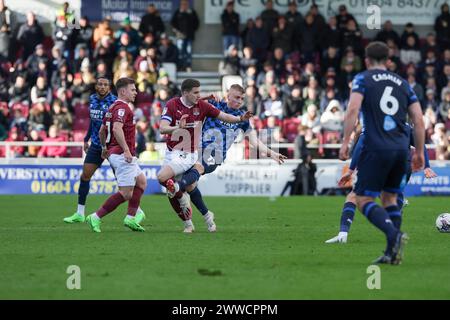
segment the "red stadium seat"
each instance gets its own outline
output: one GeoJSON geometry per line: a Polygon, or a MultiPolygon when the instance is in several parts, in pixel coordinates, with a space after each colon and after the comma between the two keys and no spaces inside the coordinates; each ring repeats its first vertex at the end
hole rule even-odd
{"type": "Polygon", "coordinates": [[[72,158],[79,158],[83,156],[83,152],[81,147],[68,147],[67,150],[67,155],[72,158]]]}
{"type": "Polygon", "coordinates": [[[85,134],[86,136],[86,131],[82,130],[74,130],[73,133],[73,141],[78,142],[83,142],[84,140],[85,134]]]}
{"type": "Polygon", "coordinates": [[[23,104],[19,103],[15,103],[11,108],[13,110],[21,110],[22,114],[24,117],[28,117],[29,113],[29,109],[30,109],[28,105],[23,104]]]}
{"type": "Polygon", "coordinates": [[[79,118],[75,118],[75,120],[73,124],[73,130],[82,130],[87,131],[89,127],[89,123],[90,123],[88,119],[79,118]]]}
{"type": "Polygon", "coordinates": [[[288,118],[283,121],[282,130],[283,135],[289,142],[293,142],[298,134],[298,127],[301,123],[301,119],[295,118],[288,118]]]}
{"type": "Polygon", "coordinates": [[[74,107],[75,118],[82,119],[89,119],[89,106],[86,104],[76,104],[74,107]]]}
{"type": "Polygon", "coordinates": [[[151,107],[152,103],[146,102],[141,102],[137,104],[136,107],[142,110],[147,120],[149,120],[151,116],[151,107]]]}

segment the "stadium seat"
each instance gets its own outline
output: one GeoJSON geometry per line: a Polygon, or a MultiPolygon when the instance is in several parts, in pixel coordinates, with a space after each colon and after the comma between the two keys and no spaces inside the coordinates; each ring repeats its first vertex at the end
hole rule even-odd
{"type": "Polygon", "coordinates": [[[142,110],[147,120],[149,120],[151,116],[151,103],[145,102],[141,102],[137,104],[136,107],[142,110]]]}
{"type": "Polygon", "coordinates": [[[88,119],[79,118],[75,118],[75,120],[73,124],[73,130],[84,130],[84,131],[88,130],[89,126],[89,122],[90,123],[88,119]]]}
{"type": "Polygon", "coordinates": [[[236,75],[227,75],[222,78],[222,92],[227,92],[232,85],[234,84],[238,84],[242,86],[243,86],[243,80],[240,76],[236,75]]]}
{"type": "Polygon", "coordinates": [[[175,63],[169,63],[166,62],[162,63],[162,69],[163,69],[168,73],[169,77],[170,80],[176,83],[177,77],[177,67],[175,63]]]}
{"type": "Polygon", "coordinates": [[[295,118],[290,118],[283,120],[282,129],[283,136],[289,141],[287,142],[293,142],[298,134],[298,127],[301,123],[301,119],[295,118]]]}
{"type": "Polygon", "coordinates": [[[86,104],[76,104],[74,107],[75,117],[81,119],[89,119],[89,106],[86,104]]]}
{"type": "Polygon", "coordinates": [[[79,158],[83,156],[83,151],[81,147],[68,147],[67,150],[67,156],[73,158],[79,158]]]}
{"type": "Polygon", "coordinates": [[[83,142],[84,140],[85,134],[86,136],[86,131],[82,130],[74,130],[73,133],[73,141],[78,142],[83,142]]]}
{"type": "Polygon", "coordinates": [[[17,110],[17,109],[21,110],[22,114],[25,118],[28,117],[29,113],[29,109],[30,109],[28,105],[19,103],[15,103],[11,108],[13,110],[17,110]]]}

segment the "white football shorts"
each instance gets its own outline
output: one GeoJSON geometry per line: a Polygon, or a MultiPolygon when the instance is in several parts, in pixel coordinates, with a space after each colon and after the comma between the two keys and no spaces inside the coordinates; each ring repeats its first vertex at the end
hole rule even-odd
{"type": "Polygon", "coordinates": [[[111,154],[108,159],[109,162],[115,173],[116,179],[119,187],[134,186],[136,183],[136,179],[142,172],[139,166],[137,161],[137,157],[133,157],[132,163],[128,163],[125,159],[123,154],[111,154]]]}

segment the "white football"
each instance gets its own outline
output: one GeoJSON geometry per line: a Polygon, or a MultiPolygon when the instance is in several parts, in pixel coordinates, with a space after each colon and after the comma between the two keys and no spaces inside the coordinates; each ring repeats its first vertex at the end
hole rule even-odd
{"type": "Polygon", "coordinates": [[[436,220],[436,227],[439,232],[441,232],[446,233],[446,232],[450,233],[450,213],[443,213],[439,215],[436,220]]]}

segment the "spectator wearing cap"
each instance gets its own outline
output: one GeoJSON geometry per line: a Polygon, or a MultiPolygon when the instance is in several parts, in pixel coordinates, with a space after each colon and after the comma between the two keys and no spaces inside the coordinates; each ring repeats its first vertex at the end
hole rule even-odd
{"type": "MultiPolygon", "coordinates": [[[[66,156],[67,151],[67,147],[63,145],[64,146],[54,146],[51,145],[47,146],[43,146],[39,151],[38,156],[39,158],[44,157],[49,157],[58,158],[66,156]]],[[[49,128],[48,137],[43,140],[45,142],[63,142],[66,140],[61,136],[60,136],[58,128],[56,125],[53,125],[49,128]]]]}
{"type": "Polygon", "coordinates": [[[400,40],[400,48],[409,46],[408,45],[408,38],[409,36],[413,36],[415,41],[414,42],[418,50],[420,42],[420,40],[418,34],[415,32],[413,23],[410,22],[405,25],[405,27],[404,31],[402,34],[400,40]]]}
{"type": "Polygon", "coordinates": [[[163,33],[160,38],[159,55],[160,59],[162,63],[174,63],[178,66],[178,49],[167,35],[167,34],[163,33]]]}
{"type": "Polygon", "coordinates": [[[356,24],[356,20],[353,15],[348,12],[346,5],[340,5],[338,9],[338,15],[336,16],[338,29],[343,31],[346,29],[348,21],[352,20],[355,21],[355,25],[356,24]]]}
{"type": "Polygon", "coordinates": [[[149,4],[147,8],[147,12],[142,18],[138,29],[144,36],[151,33],[158,39],[163,32],[165,31],[165,27],[159,12],[154,4],[149,4]]]}
{"type": "Polygon", "coordinates": [[[272,32],[276,25],[277,25],[277,21],[279,16],[279,12],[277,10],[273,9],[273,2],[272,0],[268,0],[265,5],[265,9],[261,12],[261,18],[263,22],[263,26],[266,31],[268,34],[272,34],[272,32]]]}
{"type": "Polygon", "coordinates": [[[93,27],[91,26],[87,16],[83,16],[79,21],[79,28],[75,28],[72,35],[73,39],[73,45],[75,48],[75,59],[77,59],[79,54],[79,48],[83,47],[87,50],[89,54],[94,50],[92,50],[93,34],[93,27]]]}
{"type": "Polygon", "coordinates": [[[272,50],[275,50],[276,48],[280,48],[283,50],[284,54],[289,55],[293,49],[292,44],[293,34],[293,30],[291,26],[287,22],[285,17],[281,15],[278,18],[277,24],[273,30],[272,35],[272,50]]]}
{"type": "Polygon", "coordinates": [[[392,40],[398,47],[400,44],[400,38],[399,34],[393,29],[392,21],[388,20],[383,24],[383,29],[377,33],[376,38],[375,36],[375,41],[381,41],[387,43],[388,40],[392,40]]]}
{"type": "Polygon", "coordinates": [[[436,18],[434,26],[434,30],[436,31],[436,35],[441,49],[449,49],[450,47],[450,21],[449,4],[445,3],[441,5],[441,14],[436,18]]]}
{"type": "Polygon", "coordinates": [[[11,53],[14,51],[12,47],[13,40],[12,35],[16,29],[16,21],[14,12],[4,5],[4,0],[0,0],[0,58],[6,60],[7,60],[11,57],[11,53]]]}
{"type": "Polygon", "coordinates": [[[41,44],[44,39],[44,34],[43,30],[41,26],[37,20],[33,12],[29,11],[27,14],[27,21],[23,24],[20,27],[17,35],[17,39],[19,43],[23,48],[22,58],[25,60],[34,52],[35,48],[38,44],[41,44]]]}
{"type": "Polygon", "coordinates": [[[126,17],[122,23],[122,27],[114,33],[114,37],[116,41],[117,48],[125,46],[130,53],[134,56],[135,58],[138,52],[138,49],[141,43],[141,39],[137,30],[132,27],[131,24],[130,17],[126,17]],[[126,36],[123,35],[126,34],[126,36]]]}
{"type": "Polygon", "coordinates": [[[223,50],[226,54],[230,46],[234,45],[239,49],[240,41],[239,36],[240,16],[234,9],[234,1],[228,1],[224,10],[221,15],[222,33],[223,46],[223,50]]]}
{"type": "Polygon", "coordinates": [[[257,17],[255,21],[255,26],[247,32],[247,44],[252,48],[254,57],[255,57],[260,65],[265,61],[270,42],[270,35],[263,26],[263,21],[261,17],[257,17]]]}
{"type": "Polygon", "coordinates": [[[192,46],[195,39],[195,32],[198,30],[200,23],[198,16],[195,10],[190,7],[188,0],[180,0],[180,6],[174,13],[171,20],[171,25],[176,35],[177,39],[177,45],[179,52],[179,58],[180,68],[183,70],[191,71],[192,63],[192,46]]]}
{"type": "Polygon", "coordinates": [[[49,61],[49,59],[45,52],[44,47],[42,44],[37,44],[39,45],[36,45],[34,53],[30,55],[26,61],[25,65],[33,79],[36,79],[37,75],[39,72],[39,64],[40,62],[45,63],[48,69],[49,61]]]}

